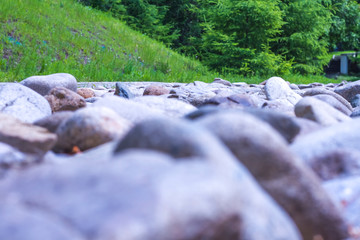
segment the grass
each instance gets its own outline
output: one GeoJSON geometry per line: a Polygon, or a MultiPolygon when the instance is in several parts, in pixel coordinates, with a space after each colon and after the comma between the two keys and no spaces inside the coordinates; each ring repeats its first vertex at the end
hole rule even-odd
{"type": "Polygon", "coordinates": [[[0,81],[19,81],[29,76],[65,72],[73,74],[80,81],[152,81],[189,82],[195,80],[208,81],[214,79],[216,75],[198,62],[185,57],[168,49],[163,45],[131,29],[121,22],[104,13],[79,4],[74,0],[1,0],[0,15],[0,81]]]}
{"type": "MultiPolygon", "coordinates": [[[[144,35],[129,28],[123,23],[107,14],[82,5],[75,0],[0,0],[0,82],[7,82],[20,81],[30,76],[50,74],[60,72],[65,72],[74,75],[78,81],[148,81],[171,82],[186,82],[199,81],[210,82],[216,77],[221,77],[232,82],[260,83],[268,78],[262,77],[253,77],[249,78],[236,75],[223,75],[210,71],[198,61],[183,56],[167,48],[162,44],[144,35]]],[[[322,76],[310,76],[288,75],[282,77],[286,80],[294,83],[329,82],[340,82],[342,79],[329,79],[322,76]]]]}

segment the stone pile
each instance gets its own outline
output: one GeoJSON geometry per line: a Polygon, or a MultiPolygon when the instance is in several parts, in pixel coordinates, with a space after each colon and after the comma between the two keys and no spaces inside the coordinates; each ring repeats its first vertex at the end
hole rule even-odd
{"type": "Polygon", "coordinates": [[[32,76],[19,83],[2,83],[0,89],[0,239],[25,240],[51,239],[84,240],[199,240],[232,240],[287,239],[321,240],[360,239],[360,117],[360,81],[340,84],[291,84],[278,77],[273,77],[260,84],[233,83],[219,78],[210,83],[196,81],[188,84],[178,83],[111,82],[95,83],[78,83],[71,74],[53,74],[46,76],[32,76]]]}

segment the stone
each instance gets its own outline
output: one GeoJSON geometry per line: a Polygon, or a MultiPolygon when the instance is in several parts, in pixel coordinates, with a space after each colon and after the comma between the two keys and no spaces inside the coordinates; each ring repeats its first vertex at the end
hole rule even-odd
{"type": "Polygon", "coordinates": [[[32,89],[33,90],[43,96],[47,95],[50,90],[56,87],[64,87],[72,91],[76,92],[77,90],[77,81],[73,75],[66,73],[57,73],[55,74],[39,76],[32,76],[21,81],[20,83],[25,86],[32,89]]]}
{"type": "Polygon", "coordinates": [[[347,231],[346,224],[339,210],[329,197],[322,187],[320,181],[309,168],[292,154],[287,145],[284,139],[267,124],[257,119],[251,115],[243,113],[220,113],[201,118],[197,121],[199,125],[204,126],[218,137],[249,170],[261,185],[287,212],[292,218],[300,231],[302,235],[303,239],[313,239],[320,236],[324,239],[342,239],[347,237],[347,231]]]}
{"type": "Polygon", "coordinates": [[[22,122],[12,116],[0,113],[0,142],[6,143],[15,148],[23,152],[36,155],[38,156],[42,156],[49,150],[53,147],[57,139],[55,134],[48,132],[47,129],[22,122]]]}
{"type": "Polygon", "coordinates": [[[180,119],[171,119],[167,117],[163,117],[161,118],[155,118],[144,121],[137,124],[123,137],[116,147],[114,152],[117,154],[127,149],[134,148],[154,150],[168,154],[174,158],[179,159],[190,157],[196,157],[205,159],[215,164],[224,167],[237,165],[231,153],[219,142],[220,141],[203,128],[192,124],[192,122],[180,119]]]}
{"type": "MultiPolygon", "coordinates": [[[[334,92],[335,91],[328,90],[324,88],[320,88],[318,87],[306,91],[303,95],[303,97],[308,96],[325,95],[323,94],[329,95],[335,98],[340,102],[351,112],[353,109],[350,103],[344,98],[340,95],[334,92]]],[[[349,115],[348,113],[347,115],[349,115]]]]}
{"type": "Polygon", "coordinates": [[[348,223],[349,223],[350,239],[360,239],[360,215],[358,214],[360,211],[360,203],[359,198],[360,192],[360,188],[359,184],[360,180],[360,176],[351,176],[351,177],[335,179],[328,181],[324,182],[324,187],[333,199],[334,198],[341,207],[345,217],[348,223]]]}
{"type": "Polygon", "coordinates": [[[86,103],[92,103],[96,102],[96,101],[101,99],[101,97],[93,97],[91,98],[87,98],[85,99],[86,103]]]}
{"type": "Polygon", "coordinates": [[[211,83],[217,83],[222,84],[226,86],[230,86],[231,87],[232,86],[231,82],[220,78],[215,78],[213,82],[211,83]]]}
{"type": "Polygon", "coordinates": [[[277,99],[275,100],[270,100],[266,101],[262,104],[260,108],[270,111],[274,111],[278,112],[283,113],[289,116],[295,116],[294,111],[294,105],[287,100],[285,99],[277,99]]]}
{"type": "Polygon", "coordinates": [[[115,96],[107,96],[97,101],[90,106],[93,107],[106,107],[110,108],[114,111],[120,116],[130,121],[130,122],[137,123],[147,119],[150,119],[156,117],[163,116],[163,112],[159,110],[155,109],[151,109],[151,108],[143,104],[129,100],[124,98],[120,98],[115,96]]]}
{"type": "MultiPolygon", "coordinates": [[[[0,142],[0,168],[8,168],[21,165],[25,163],[31,162],[31,157],[27,157],[26,154],[23,153],[9,145],[2,142],[0,142]]],[[[1,178],[1,172],[0,174],[0,180],[1,178]]]]}
{"type": "Polygon", "coordinates": [[[255,107],[255,103],[253,101],[249,96],[241,94],[235,94],[224,97],[222,96],[216,96],[205,101],[204,105],[217,105],[221,107],[230,108],[246,108],[255,107]]]}
{"type": "Polygon", "coordinates": [[[93,89],[89,88],[78,88],[77,90],[77,94],[81,96],[85,99],[91,98],[95,97],[95,93],[93,89]]]}
{"type": "Polygon", "coordinates": [[[351,118],[355,118],[360,116],[360,106],[355,108],[354,109],[350,116],[351,118]]]}
{"type": "Polygon", "coordinates": [[[84,108],[77,111],[71,116],[60,124],[56,132],[58,140],[53,150],[57,152],[72,152],[74,147],[78,147],[82,151],[92,148],[110,141],[112,141],[120,138],[128,131],[132,124],[125,119],[118,116],[115,112],[110,109],[102,107],[95,108],[84,108]]]}
{"type": "Polygon", "coordinates": [[[135,102],[137,102],[147,106],[151,109],[155,109],[161,111],[163,115],[176,118],[182,117],[187,114],[195,110],[196,108],[192,105],[176,99],[171,99],[162,97],[154,96],[145,96],[141,97],[137,97],[132,100],[135,102]]]}
{"type": "Polygon", "coordinates": [[[74,113],[73,111],[59,111],[61,112],[56,112],[53,114],[47,117],[40,119],[35,122],[34,121],[34,125],[41,127],[46,128],[49,132],[56,133],[57,129],[61,123],[71,117],[74,113]]]}
{"type": "Polygon", "coordinates": [[[291,150],[304,161],[309,163],[312,162],[312,159],[319,159],[326,155],[329,151],[329,149],[339,149],[343,148],[348,149],[358,150],[360,145],[360,136],[359,132],[354,130],[360,128],[360,119],[356,118],[352,120],[340,123],[321,129],[298,138],[293,142],[291,146],[291,150]]]}
{"type": "Polygon", "coordinates": [[[150,85],[146,87],[143,94],[145,96],[149,95],[156,96],[165,95],[170,93],[170,90],[160,85],[150,85]]]}
{"type": "Polygon", "coordinates": [[[325,94],[319,94],[312,97],[315,98],[325,102],[330,105],[334,108],[338,110],[348,116],[351,115],[352,111],[353,110],[350,110],[343,104],[335,98],[333,96],[325,94]]]}
{"type": "Polygon", "coordinates": [[[264,88],[266,95],[269,101],[270,100],[285,99],[293,105],[295,105],[301,98],[301,96],[293,91],[289,86],[289,84],[285,82],[282,78],[278,77],[272,77],[266,81],[265,88],[264,88]]]}
{"type": "Polygon", "coordinates": [[[84,98],[76,93],[66,88],[62,87],[57,87],[52,89],[51,89],[45,97],[46,99],[49,103],[53,112],[64,111],[74,111],[80,108],[86,107],[86,103],[84,98]]]}
{"type": "Polygon", "coordinates": [[[9,114],[19,119],[24,122],[31,123],[37,120],[47,116],[51,115],[51,109],[49,104],[47,100],[37,93],[30,89],[20,84],[14,83],[8,83],[0,86],[0,111],[4,113],[9,114]]]}
{"type": "Polygon", "coordinates": [[[291,142],[293,142],[298,138],[310,133],[312,133],[325,127],[319,124],[319,123],[303,118],[293,118],[293,121],[300,127],[300,131],[299,132],[296,136],[291,142]]]}
{"type": "Polygon", "coordinates": [[[295,106],[295,112],[296,116],[312,120],[324,126],[329,126],[335,124],[339,122],[351,120],[351,118],[334,108],[330,105],[323,101],[317,99],[313,97],[305,97],[299,101],[295,106]]]}
{"type": "MultiPolygon", "coordinates": [[[[226,174],[204,161],[189,160],[178,163],[166,155],[148,151],[141,153],[137,152],[126,152],[107,162],[75,162],[59,165],[44,165],[15,174],[5,180],[0,186],[0,193],[2,197],[12,196],[36,210],[40,209],[44,215],[50,215],[53,220],[60,221],[59,227],[65,222],[74,232],[78,233],[85,239],[101,240],[106,239],[129,240],[147,239],[166,240],[182,239],[186,240],[201,239],[218,240],[247,239],[251,240],[264,239],[274,240],[279,239],[301,239],[291,220],[258,186],[245,170],[234,169],[226,174]]],[[[33,222],[35,230],[41,223],[33,222]]]]}
{"type": "Polygon", "coordinates": [[[327,181],[336,178],[343,177],[347,177],[353,175],[360,175],[360,152],[352,149],[340,148],[330,149],[320,157],[308,160],[307,163],[313,170],[323,181],[327,181]]]}
{"type": "Polygon", "coordinates": [[[35,204],[25,202],[21,202],[10,198],[6,200],[0,200],[0,239],[23,240],[38,240],[42,239],[61,240],[67,239],[68,240],[86,240],[69,225],[65,219],[61,219],[50,212],[47,212],[43,209],[35,204]]]}
{"type": "Polygon", "coordinates": [[[339,86],[335,88],[334,92],[340,95],[345,98],[348,102],[352,102],[354,98],[355,98],[357,94],[360,94],[360,79],[359,81],[351,82],[346,84],[342,86],[339,86]]]}
{"type": "Polygon", "coordinates": [[[360,94],[356,94],[354,98],[352,99],[351,104],[354,108],[359,107],[360,105],[360,94]]]}
{"type": "Polygon", "coordinates": [[[114,95],[128,99],[130,99],[134,97],[134,96],[126,85],[121,83],[116,83],[116,89],[114,95]]]}

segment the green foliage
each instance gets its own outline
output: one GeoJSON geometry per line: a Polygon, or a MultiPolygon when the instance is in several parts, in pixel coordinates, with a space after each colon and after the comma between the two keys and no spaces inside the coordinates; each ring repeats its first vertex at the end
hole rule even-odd
{"type": "Polygon", "coordinates": [[[330,46],[331,50],[343,50],[360,49],[360,5],[358,2],[351,0],[333,0],[332,10],[333,10],[332,24],[329,35],[330,39],[329,38],[330,46]]]}

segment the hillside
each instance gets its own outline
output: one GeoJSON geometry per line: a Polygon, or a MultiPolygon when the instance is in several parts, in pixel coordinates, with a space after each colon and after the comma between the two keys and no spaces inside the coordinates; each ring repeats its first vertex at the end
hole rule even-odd
{"type": "Polygon", "coordinates": [[[131,29],[118,20],[111,17],[107,14],[81,5],[74,0],[1,0],[0,15],[0,81],[19,81],[29,76],[47,74],[58,72],[65,72],[73,74],[80,81],[150,81],[187,82],[196,80],[211,81],[215,76],[198,62],[184,57],[168,49],[163,45],[131,29]]]}

